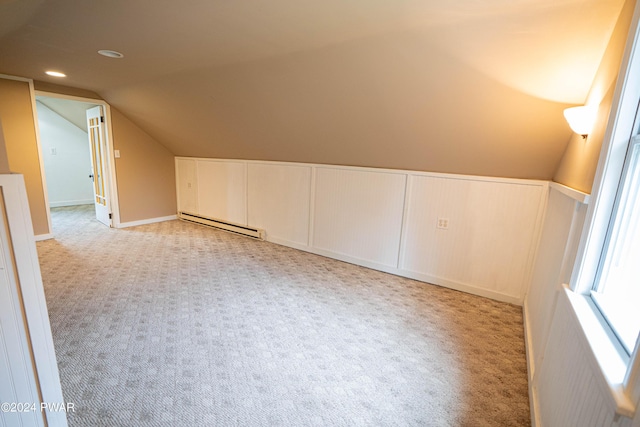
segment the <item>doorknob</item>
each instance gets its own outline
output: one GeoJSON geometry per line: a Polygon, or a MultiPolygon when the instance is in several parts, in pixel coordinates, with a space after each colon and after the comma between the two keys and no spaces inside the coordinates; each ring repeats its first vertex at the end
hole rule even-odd
{"type": "Polygon", "coordinates": [[[91,174],[90,173],[89,178],[93,179],[95,177],[93,176],[95,175],[91,174]]]}

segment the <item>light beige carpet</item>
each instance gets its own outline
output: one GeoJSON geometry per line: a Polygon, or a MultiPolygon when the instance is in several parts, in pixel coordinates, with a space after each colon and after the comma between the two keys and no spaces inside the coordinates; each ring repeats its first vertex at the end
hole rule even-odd
{"type": "Polygon", "coordinates": [[[527,426],[530,422],[521,308],[188,223],[173,221],[120,230],[108,229],[93,219],[92,206],[53,209],[54,240],[37,243],[65,401],[75,402],[76,412],[68,414],[71,427],[88,426],[527,426]]]}

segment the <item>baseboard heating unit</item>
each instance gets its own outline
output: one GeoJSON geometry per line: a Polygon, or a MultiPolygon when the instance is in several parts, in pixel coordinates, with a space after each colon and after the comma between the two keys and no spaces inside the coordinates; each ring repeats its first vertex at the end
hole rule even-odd
{"type": "Polygon", "coordinates": [[[264,240],[265,230],[245,226],[231,223],[215,219],[184,212],[179,212],[178,217],[183,220],[195,223],[220,229],[254,238],[264,240]]]}

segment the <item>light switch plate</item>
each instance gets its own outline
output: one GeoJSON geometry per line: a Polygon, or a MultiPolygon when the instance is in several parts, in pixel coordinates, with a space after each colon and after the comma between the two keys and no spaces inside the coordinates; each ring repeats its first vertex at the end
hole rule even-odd
{"type": "Polygon", "coordinates": [[[114,157],[116,158],[120,158],[120,151],[118,150],[114,150],[114,157]]]}

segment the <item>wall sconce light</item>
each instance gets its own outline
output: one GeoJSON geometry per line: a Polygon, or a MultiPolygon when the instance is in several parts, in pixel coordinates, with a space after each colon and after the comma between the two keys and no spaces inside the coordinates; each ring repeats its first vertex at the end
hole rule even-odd
{"type": "Polygon", "coordinates": [[[592,130],[595,121],[597,110],[594,108],[586,106],[580,106],[576,107],[568,108],[564,110],[564,116],[572,130],[586,139],[588,135],[592,130]]]}

